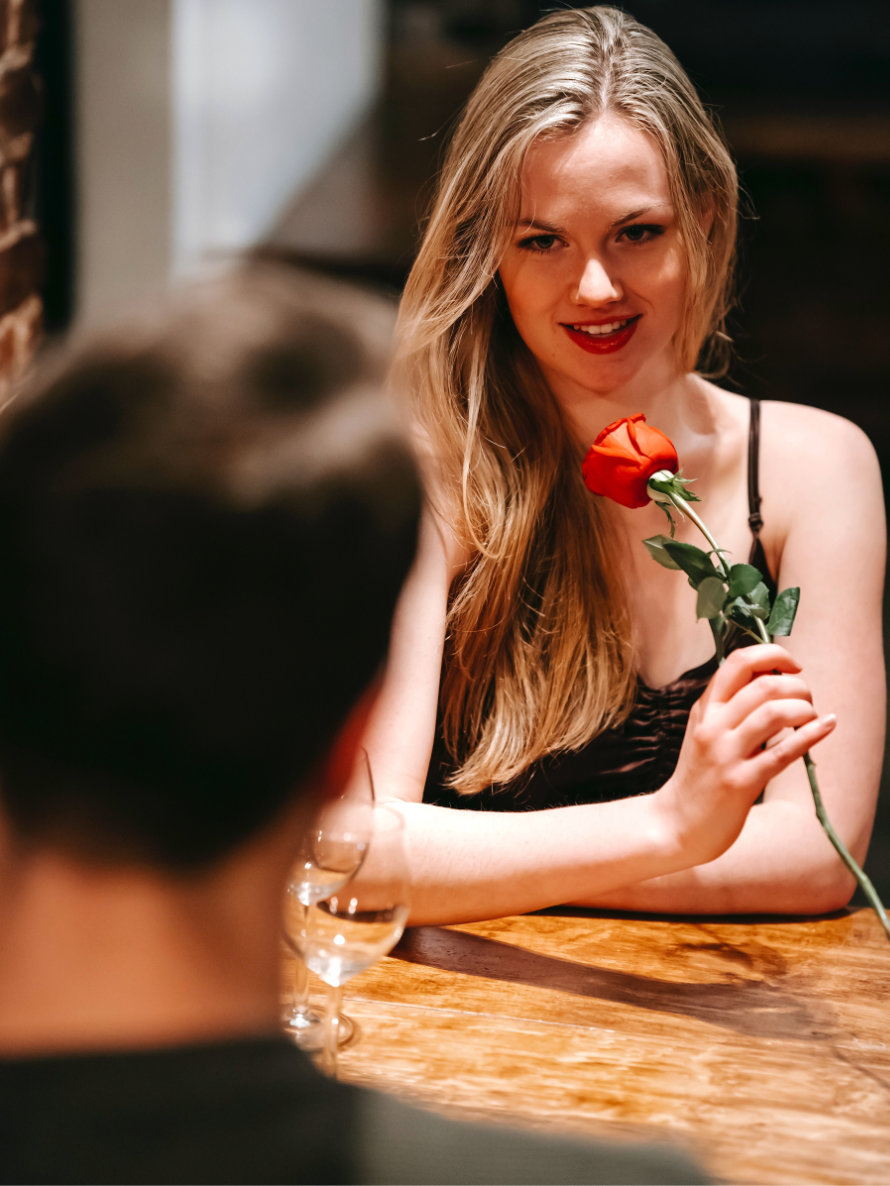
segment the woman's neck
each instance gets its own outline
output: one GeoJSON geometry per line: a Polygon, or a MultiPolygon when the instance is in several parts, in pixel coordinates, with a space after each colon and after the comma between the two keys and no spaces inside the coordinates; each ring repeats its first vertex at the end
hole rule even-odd
{"type": "Polygon", "coordinates": [[[713,395],[715,388],[695,374],[685,374],[673,378],[662,386],[645,389],[636,384],[631,388],[600,395],[595,393],[564,408],[569,425],[582,447],[587,448],[605,426],[625,417],[643,413],[647,421],[670,437],[681,456],[689,456],[697,452],[697,444],[714,433],[716,418],[713,395]]]}

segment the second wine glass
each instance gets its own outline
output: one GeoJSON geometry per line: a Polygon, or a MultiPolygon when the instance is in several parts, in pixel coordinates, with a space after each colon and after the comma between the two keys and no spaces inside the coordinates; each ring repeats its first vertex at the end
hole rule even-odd
{"type": "MultiPolygon", "coordinates": [[[[305,832],[290,874],[285,896],[283,919],[284,938],[290,951],[297,955],[291,1004],[283,1020],[286,1031],[301,1048],[308,1050],[321,1049],[325,1017],[310,1007],[308,973],[296,938],[305,928],[308,909],[346,884],[357,872],[365,858],[372,833],[374,800],[373,782],[366,753],[362,750],[346,787],[337,795],[325,800],[305,832]]],[[[341,1031],[341,1040],[348,1040],[348,1034],[341,1031]]]]}
{"type": "Polygon", "coordinates": [[[326,1017],[322,1066],[331,1076],[336,1074],[338,1045],[342,1044],[340,1005],[342,985],[390,951],[402,934],[409,914],[409,881],[404,838],[404,821],[398,810],[387,804],[374,807],[373,832],[365,859],[356,874],[337,892],[310,907],[306,912],[304,929],[295,940],[309,969],[331,987],[326,1017]]]}

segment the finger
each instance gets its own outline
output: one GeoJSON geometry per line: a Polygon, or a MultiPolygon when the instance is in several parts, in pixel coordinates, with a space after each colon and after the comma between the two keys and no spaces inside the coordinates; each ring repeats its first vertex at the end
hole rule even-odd
{"type": "Polygon", "coordinates": [[[777,644],[760,644],[742,648],[731,653],[712,678],[704,696],[719,702],[727,702],[756,676],[772,672],[796,673],[801,671],[801,666],[787,650],[777,644]]]}
{"type": "Polygon", "coordinates": [[[741,754],[745,756],[751,755],[772,741],[785,729],[798,729],[816,719],[818,715],[810,700],[790,700],[766,701],[750,713],[733,732],[741,754]]]}
{"type": "Polygon", "coordinates": [[[744,685],[727,703],[725,720],[729,728],[736,728],[753,712],[769,701],[778,700],[791,700],[812,701],[812,696],[808,684],[801,677],[794,674],[771,674],[761,675],[744,685]]]}
{"type": "Polygon", "coordinates": [[[783,729],[771,737],[765,744],[764,748],[768,748],[776,744],[786,736],[789,732],[793,732],[793,730],[787,729],[783,729]]]}
{"type": "Polygon", "coordinates": [[[837,722],[833,713],[818,717],[804,726],[789,732],[774,745],[767,749],[759,752],[749,760],[749,768],[760,785],[764,786],[787,767],[801,758],[834,730],[837,722]]]}

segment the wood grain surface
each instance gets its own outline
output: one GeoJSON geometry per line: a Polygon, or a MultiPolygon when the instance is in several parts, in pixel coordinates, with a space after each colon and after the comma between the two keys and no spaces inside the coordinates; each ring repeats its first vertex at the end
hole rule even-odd
{"type": "Polygon", "coordinates": [[[554,911],[454,927],[420,927],[408,931],[394,953],[345,986],[345,1010],[357,1024],[357,1037],[340,1053],[340,1078],[391,1092],[447,1114],[599,1137],[674,1141],[693,1153],[717,1179],[732,1183],[890,1183],[890,947],[871,911],[860,909],[820,919],[674,919],[554,911]]]}

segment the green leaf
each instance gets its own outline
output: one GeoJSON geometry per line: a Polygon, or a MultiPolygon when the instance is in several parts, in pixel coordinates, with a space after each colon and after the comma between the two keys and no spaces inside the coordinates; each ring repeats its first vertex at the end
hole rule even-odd
{"type": "Polygon", "coordinates": [[[687,574],[691,586],[697,589],[703,581],[714,577],[718,575],[716,568],[708,553],[693,545],[675,540],[665,540],[664,549],[679,568],[687,574]]]}
{"type": "Polygon", "coordinates": [[[770,592],[765,583],[761,581],[746,595],[746,600],[751,606],[754,613],[764,621],[768,618],[770,611],[770,592]]]}
{"type": "Polygon", "coordinates": [[[679,570],[680,566],[672,558],[666,551],[665,545],[673,541],[668,537],[663,535],[657,535],[643,540],[643,542],[650,554],[659,564],[668,569],[679,570]]]}
{"type": "Polygon", "coordinates": [[[718,576],[712,576],[703,580],[698,587],[698,594],[696,610],[696,615],[698,619],[704,618],[711,619],[718,617],[722,612],[727,595],[726,585],[718,576]]]}
{"type": "Polygon", "coordinates": [[[730,569],[729,592],[731,597],[741,597],[751,592],[763,581],[762,575],[757,568],[749,564],[740,563],[733,565],[730,569]]]}
{"type": "Polygon", "coordinates": [[[757,627],[757,616],[752,612],[752,608],[743,602],[735,601],[726,606],[726,612],[729,619],[749,632],[759,634],[757,627]]]}
{"type": "Polygon", "coordinates": [[[728,601],[727,612],[733,620],[745,624],[755,617],[765,622],[769,615],[768,591],[764,585],[763,590],[767,598],[766,605],[755,597],[759,590],[755,590],[745,598],[736,598],[728,601]]]}
{"type": "Polygon", "coordinates": [[[780,592],[777,596],[767,623],[767,629],[771,637],[785,636],[790,635],[797,610],[800,596],[800,587],[791,587],[780,592]]]}

